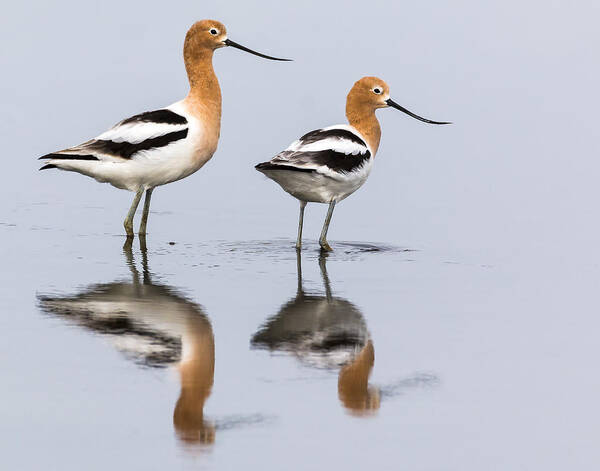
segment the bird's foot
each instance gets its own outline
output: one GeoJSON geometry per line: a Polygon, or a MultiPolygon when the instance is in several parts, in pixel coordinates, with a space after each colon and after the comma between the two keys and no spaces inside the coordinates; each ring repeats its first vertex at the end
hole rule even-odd
{"type": "Polygon", "coordinates": [[[132,222],[126,220],[124,223],[124,227],[126,232],[127,237],[134,237],[133,225],[132,222]]]}
{"type": "Polygon", "coordinates": [[[321,250],[328,252],[334,251],[333,250],[326,240],[319,240],[319,245],[320,243],[321,250]]]}

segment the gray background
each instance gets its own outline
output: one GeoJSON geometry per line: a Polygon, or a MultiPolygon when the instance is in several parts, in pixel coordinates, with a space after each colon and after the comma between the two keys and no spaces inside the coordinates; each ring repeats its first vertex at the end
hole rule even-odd
{"type": "MultiPolygon", "coordinates": [[[[597,359],[599,251],[598,195],[599,3],[590,1],[414,2],[150,2],[57,2],[10,3],[0,20],[3,183],[0,187],[0,223],[2,300],[0,364],[6,380],[0,411],[0,460],[29,469],[156,468],[161,466],[254,467],[301,469],[372,465],[384,469],[559,469],[597,466],[598,392],[597,359]],[[128,275],[120,249],[122,222],[133,195],[73,174],[37,171],[36,156],[89,139],[124,117],[178,101],[188,91],[181,53],[186,28],[202,17],[223,20],[231,39],[267,54],[294,58],[292,63],[273,63],[229,48],[216,51],[214,65],[224,94],[221,142],[213,160],[194,176],[155,191],[149,225],[151,269],[206,308],[218,343],[215,388],[205,411],[215,417],[258,413],[275,419],[264,424],[221,433],[212,449],[190,454],[177,449],[169,417],[178,388],[175,374],[141,370],[84,332],[39,314],[35,294],[52,291],[70,294],[88,285],[128,275]],[[375,74],[388,82],[394,100],[426,118],[453,121],[452,127],[428,126],[391,109],[377,112],[384,133],[372,174],[365,187],[335,209],[329,240],[365,241],[418,250],[372,254],[338,250],[327,263],[335,290],[362,309],[374,341],[377,358],[372,381],[383,386],[423,370],[440,377],[439,386],[383,401],[378,415],[364,420],[346,416],[336,399],[336,376],[304,368],[293,359],[248,350],[249,336],[295,292],[295,256],[291,244],[296,229],[297,203],[252,168],[310,129],[344,121],[345,96],[355,79],[375,74]],[[289,238],[270,252],[260,242],[279,238],[289,238]],[[242,248],[241,259],[221,240],[242,248]]],[[[326,208],[311,204],[307,210],[305,238],[316,239],[326,208]]],[[[309,244],[305,256],[306,276],[317,291],[320,287],[316,247],[309,244]]]]}

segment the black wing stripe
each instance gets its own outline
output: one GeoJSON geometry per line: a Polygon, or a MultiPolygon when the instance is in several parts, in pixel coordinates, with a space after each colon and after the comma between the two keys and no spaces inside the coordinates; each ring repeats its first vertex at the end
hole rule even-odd
{"type": "Polygon", "coordinates": [[[280,164],[276,164],[269,162],[264,162],[256,165],[255,168],[260,171],[267,170],[284,170],[313,173],[317,171],[314,169],[297,167],[290,165],[280,164]]]}
{"type": "Polygon", "coordinates": [[[258,170],[275,170],[279,169],[301,171],[315,171],[317,170],[307,167],[303,165],[314,165],[323,166],[335,172],[342,173],[349,173],[358,170],[369,161],[371,155],[369,151],[363,154],[359,154],[355,155],[342,153],[331,150],[322,150],[324,151],[302,152],[298,152],[292,153],[291,158],[278,160],[276,158],[272,161],[259,164],[255,167],[258,170]]]}
{"type": "Polygon", "coordinates": [[[323,130],[318,130],[312,131],[302,136],[299,140],[304,144],[310,144],[315,142],[329,138],[336,138],[342,140],[348,140],[357,144],[367,147],[366,143],[358,136],[350,131],[343,129],[337,129],[323,130]]]}
{"type": "Polygon", "coordinates": [[[313,163],[325,166],[334,171],[342,173],[346,173],[354,171],[363,166],[370,159],[370,152],[368,151],[364,154],[350,155],[330,150],[323,150],[325,151],[304,152],[298,156],[298,161],[301,162],[313,163]]]}
{"type": "Polygon", "coordinates": [[[87,154],[68,154],[54,153],[50,153],[38,158],[38,160],[46,159],[79,160],[97,161],[99,160],[96,156],[87,154]]]}
{"type": "Polygon", "coordinates": [[[149,122],[165,124],[180,125],[187,124],[187,118],[167,109],[161,109],[159,110],[146,112],[133,116],[122,121],[120,125],[128,124],[138,122],[149,122]]]}
{"type": "Polygon", "coordinates": [[[109,140],[98,140],[91,143],[85,148],[101,153],[117,156],[125,159],[129,159],[135,154],[139,152],[156,148],[164,147],[176,141],[187,138],[188,128],[183,130],[171,132],[154,138],[147,139],[138,143],[122,142],[116,142],[109,140]]]}

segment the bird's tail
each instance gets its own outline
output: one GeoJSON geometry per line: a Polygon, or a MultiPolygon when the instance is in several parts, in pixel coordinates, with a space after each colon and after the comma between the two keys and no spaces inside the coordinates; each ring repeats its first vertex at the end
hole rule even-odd
{"type": "Polygon", "coordinates": [[[92,155],[64,153],[60,152],[53,153],[47,154],[38,158],[38,160],[48,160],[51,162],[38,169],[41,170],[57,168],[61,168],[60,165],[56,165],[61,161],[67,162],[76,161],[97,161],[99,160],[96,156],[92,155]]]}
{"type": "Polygon", "coordinates": [[[48,169],[59,168],[56,165],[52,164],[47,164],[43,166],[38,170],[44,170],[48,169]]]}

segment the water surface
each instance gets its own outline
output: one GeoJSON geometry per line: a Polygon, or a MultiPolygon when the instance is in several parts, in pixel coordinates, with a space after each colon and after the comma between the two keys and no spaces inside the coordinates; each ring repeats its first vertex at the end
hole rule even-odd
{"type": "Polygon", "coordinates": [[[64,0],[7,5],[0,20],[3,178],[0,187],[0,370],[0,455],[3,469],[286,469],[553,470],[597,468],[600,379],[597,373],[600,266],[598,97],[599,2],[454,2],[450,3],[350,2],[179,2],[174,9],[146,1],[87,3],[64,0]],[[214,158],[196,175],[154,191],[146,244],[126,244],[121,224],[133,196],[76,175],[38,171],[37,156],[87,140],[124,117],[179,100],[187,91],[181,54],[184,33],[193,21],[207,16],[225,21],[232,39],[260,51],[296,59],[283,65],[227,49],[216,51],[215,66],[223,91],[222,138],[214,158]],[[377,112],[384,132],[373,170],[365,187],[336,207],[328,237],[335,251],[323,258],[315,242],[327,208],[309,204],[305,219],[305,246],[299,261],[294,246],[298,204],[252,168],[309,130],[343,121],[344,97],[356,79],[375,74],[389,82],[394,100],[421,115],[456,124],[433,128],[389,109],[377,112]]]}

